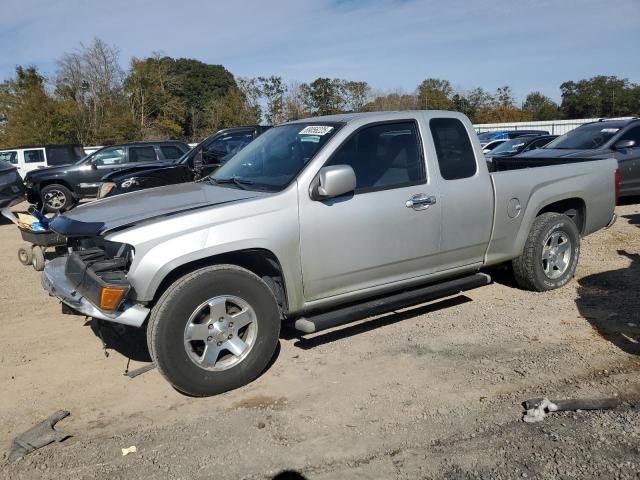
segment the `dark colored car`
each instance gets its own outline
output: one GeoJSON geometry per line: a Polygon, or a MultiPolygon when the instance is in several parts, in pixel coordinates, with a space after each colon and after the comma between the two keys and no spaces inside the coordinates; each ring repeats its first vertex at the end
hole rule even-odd
{"type": "Polygon", "coordinates": [[[55,212],[68,209],[82,198],[96,196],[102,177],[106,174],[133,166],[162,161],[170,161],[181,157],[189,150],[189,146],[184,142],[172,141],[158,141],[156,142],[137,142],[104,147],[94,152],[71,165],[39,169],[26,173],[25,180],[28,202],[42,207],[48,212],[55,212]]]}
{"type": "Polygon", "coordinates": [[[8,162],[0,161],[0,209],[7,208],[23,201],[25,196],[24,185],[16,167],[8,162]]]}
{"type": "Polygon", "coordinates": [[[640,119],[631,119],[629,120],[605,120],[585,124],[557,138],[541,148],[518,155],[518,157],[545,158],[589,158],[593,159],[614,158],[618,161],[621,176],[620,189],[620,196],[640,195],[640,119]]]}
{"type": "Polygon", "coordinates": [[[554,139],[558,137],[557,135],[525,135],[506,141],[489,152],[484,155],[488,158],[495,157],[510,157],[525,152],[537,149],[544,146],[554,139]]]}
{"type": "Polygon", "coordinates": [[[493,140],[504,139],[511,139],[516,138],[520,136],[527,135],[549,135],[549,132],[545,130],[506,130],[502,131],[494,131],[479,133],[478,137],[482,146],[493,140]]]}
{"type": "Polygon", "coordinates": [[[208,175],[232,157],[254,139],[270,127],[260,126],[247,126],[223,129],[211,135],[179,159],[169,162],[159,162],[129,168],[110,173],[102,177],[102,183],[98,192],[98,198],[109,197],[133,191],[193,181],[208,175]]]}

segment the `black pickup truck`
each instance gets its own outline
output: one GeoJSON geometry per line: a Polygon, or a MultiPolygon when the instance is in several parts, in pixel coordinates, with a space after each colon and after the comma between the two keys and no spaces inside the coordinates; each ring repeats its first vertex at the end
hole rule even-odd
{"type": "Polygon", "coordinates": [[[105,174],[115,172],[136,165],[143,165],[160,161],[168,162],[181,157],[189,150],[189,146],[184,142],[172,141],[156,141],[152,142],[138,142],[104,147],[70,165],[40,169],[28,172],[25,177],[27,200],[48,212],[55,212],[67,210],[84,197],[91,197],[96,195],[102,178],[105,174]]]}
{"type": "Polygon", "coordinates": [[[139,190],[193,181],[208,175],[234,156],[238,152],[254,139],[270,127],[255,125],[223,129],[208,137],[180,158],[169,162],[158,162],[135,166],[110,173],[102,177],[97,197],[104,198],[139,190]]]}

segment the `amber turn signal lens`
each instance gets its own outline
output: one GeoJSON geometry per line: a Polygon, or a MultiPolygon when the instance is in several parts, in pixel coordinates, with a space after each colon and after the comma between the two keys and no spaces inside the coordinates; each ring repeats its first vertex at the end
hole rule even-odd
{"type": "Polygon", "coordinates": [[[100,308],[107,311],[111,311],[115,310],[120,303],[125,293],[126,288],[122,287],[103,287],[101,293],[100,308]]]}

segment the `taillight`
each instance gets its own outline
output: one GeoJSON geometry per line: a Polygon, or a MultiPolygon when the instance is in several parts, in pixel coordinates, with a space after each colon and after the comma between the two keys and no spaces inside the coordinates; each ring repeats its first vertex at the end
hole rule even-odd
{"type": "Polygon", "coordinates": [[[617,168],[615,172],[614,178],[615,192],[615,204],[617,205],[619,204],[620,192],[621,177],[621,173],[619,168],[617,168]]]}

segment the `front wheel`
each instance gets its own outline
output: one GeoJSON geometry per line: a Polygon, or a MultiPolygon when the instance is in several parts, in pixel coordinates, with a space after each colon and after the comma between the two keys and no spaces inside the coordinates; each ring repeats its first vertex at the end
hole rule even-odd
{"type": "Polygon", "coordinates": [[[574,276],[578,261],[580,250],[580,235],[574,222],[566,215],[555,213],[545,213],[538,216],[534,222],[526,242],[522,255],[512,261],[515,278],[519,286],[526,289],[536,291],[543,291],[555,289],[563,286],[574,276]]]}
{"type": "Polygon", "coordinates": [[[205,396],[218,394],[247,384],[259,376],[271,359],[276,349],[280,328],[280,314],[276,300],[269,288],[260,278],[247,270],[231,265],[223,265],[202,268],[176,281],[161,297],[152,311],[147,328],[149,350],[161,374],[179,391],[194,396],[205,396]]]}

